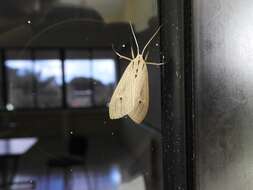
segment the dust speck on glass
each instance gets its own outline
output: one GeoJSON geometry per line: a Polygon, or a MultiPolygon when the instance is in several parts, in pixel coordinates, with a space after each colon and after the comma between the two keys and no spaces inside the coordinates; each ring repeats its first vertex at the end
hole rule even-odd
{"type": "MultiPolygon", "coordinates": [[[[130,120],[127,116],[117,120],[110,120],[108,110],[108,104],[120,77],[129,63],[119,58],[112,50],[112,45],[119,53],[131,58],[131,47],[135,53],[136,48],[129,24],[131,20],[141,50],[160,24],[157,0],[108,0],[104,1],[96,0],[35,0],[19,1],[11,0],[0,2],[0,189],[73,190],[83,189],[88,190],[121,190],[125,189],[148,190],[157,190],[162,189],[161,126],[161,104],[160,67],[148,65],[149,83],[149,108],[148,113],[143,123],[139,125],[130,120]]],[[[159,35],[157,35],[148,48],[150,62],[161,62],[159,35]]]]}

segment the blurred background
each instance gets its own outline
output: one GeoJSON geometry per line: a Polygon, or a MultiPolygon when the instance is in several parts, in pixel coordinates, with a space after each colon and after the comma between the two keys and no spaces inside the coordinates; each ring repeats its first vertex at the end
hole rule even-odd
{"type": "MultiPolygon", "coordinates": [[[[159,12],[156,0],[35,0],[11,0],[0,2],[0,189],[73,190],[126,190],[130,189],[143,190],[157,190],[162,189],[161,152],[161,130],[160,68],[155,66],[148,67],[150,86],[150,106],[148,114],[143,124],[139,125],[134,123],[127,117],[117,120],[110,120],[107,106],[113,91],[121,75],[128,63],[123,60],[119,60],[112,50],[112,44],[120,53],[130,57],[130,47],[135,46],[129,25],[129,20],[133,23],[139,44],[142,48],[160,24],[158,18],[159,12]]],[[[149,47],[149,61],[160,62],[159,34],[149,47]]]]}

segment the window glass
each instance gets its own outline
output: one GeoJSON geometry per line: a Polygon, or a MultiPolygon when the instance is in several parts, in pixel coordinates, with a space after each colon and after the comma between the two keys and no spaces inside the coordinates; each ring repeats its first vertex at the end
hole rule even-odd
{"type": "Polygon", "coordinates": [[[62,105],[62,70],[61,61],[56,59],[55,60],[51,59],[47,60],[36,60],[34,61],[35,65],[35,72],[34,70],[36,77],[36,86],[37,92],[36,90],[37,101],[38,107],[46,108],[55,107],[61,107],[62,105]]]}
{"type": "Polygon", "coordinates": [[[92,85],[91,81],[92,73],[91,61],[88,59],[78,59],[80,60],[74,59],[68,59],[64,61],[65,65],[65,77],[67,88],[67,101],[69,106],[72,107],[88,107],[92,106],[92,85]]]}
{"type": "Polygon", "coordinates": [[[34,64],[32,60],[6,60],[5,64],[7,69],[8,93],[8,102],[6,106],[8,110],[12,110],[16,108],[29,108],[34,107],[34,99],[35,95],[34,92],[34,88],[35,80],[33,70],[34,64]]]}
{"type": "MultiPolygon", "coordinates": [[[[160,67],[148,65],[149,89],[149,102],[148,112],[141,124],[137,124],[129,117],[129,113],[123,113],[121,118],[110,118],[108,104],[115,89],[126,68],[129,64],[129,60],[120,59],[112,49],[127,57],[132,58],[131,51],[132,46],[136,56],[136,47],[129,23],[131,20],[140,48],[140,53],[145,45],[160,25],[158,5],[160,1],[154,0],[19,0],[0,1],[0,44],[6,66],[7,104],[8,111],[0,112],[0,122],[6,127],[3,133],[0,125],[0,142],[7,142],[0,146],[0,164],[7,167],[0,167],[0,189],[72,190],[124,190],[128,189],[145,190],[162,190],[162,175],[161,108],[160,67]],[[14,155],[4,147],[12,142],[24,145],[23,139],[31,138],[36,140],[31,141],[23,151],[19,151],[14,155]],[[16,157],[18,161],[18,167],[14,168],[16,157]]],[[[148,61],[153,62],[161,62],[160,57],[159,33],[146,49],[149,54],[148,61]]],[[[120,103],[118,109],[120,113],[120,103]]]]}
{"type": "Polygon", "coordinates": [[[113,91],[116,79],[115,62],[113,59],[93,59],[92,62],[92,73],[94,89],[94,96],[95,104],[98,105],[106,105],[109,101],[113,91]]]}

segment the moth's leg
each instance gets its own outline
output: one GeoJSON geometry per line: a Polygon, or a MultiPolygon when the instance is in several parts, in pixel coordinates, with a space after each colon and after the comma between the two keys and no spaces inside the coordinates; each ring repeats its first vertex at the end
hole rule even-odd
{"type": "Polygon", "coordinates": [[[125,59],[129,61],[132,61],[132,59],[128,57],[124,56],[119,53],[112,47],[112,48],[116,55],[118,55],[120,58],[125,59]]]}
{"type": "Polygon", "coordinates": [[[159,66],[162,65],[166,64],[164,63],[156,63],[150,62],[146,62],[146,64],[159,66]]]}

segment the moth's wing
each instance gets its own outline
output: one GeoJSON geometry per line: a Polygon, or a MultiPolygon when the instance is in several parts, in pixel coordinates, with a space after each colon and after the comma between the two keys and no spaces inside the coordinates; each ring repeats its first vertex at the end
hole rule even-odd
{"type": "Polygon", "coordinates": [[[133,79],[133,62],[130,62],[123,74],[113,94],[109,104],[109,115],[111,119],[115,119],[120,118],[126,115],[132,111],[133,109],[134,104],[133,97],[133,90],[134,86],[133,79]]]}
{"type": "Polygon", "coordinates": [[[147,64],[145,64],[141,73],[140,71],[139,77],[140,77],[138,82],[136,83],[135,88],[135,97],[134,103],[135,101],[134,108],[129,114],[128,114],[131,119],[135,122],[139,124],[143,121],[148,111],[149,103],[149,90],[148,75],[148,71],[146,65],[147,64]]]}

